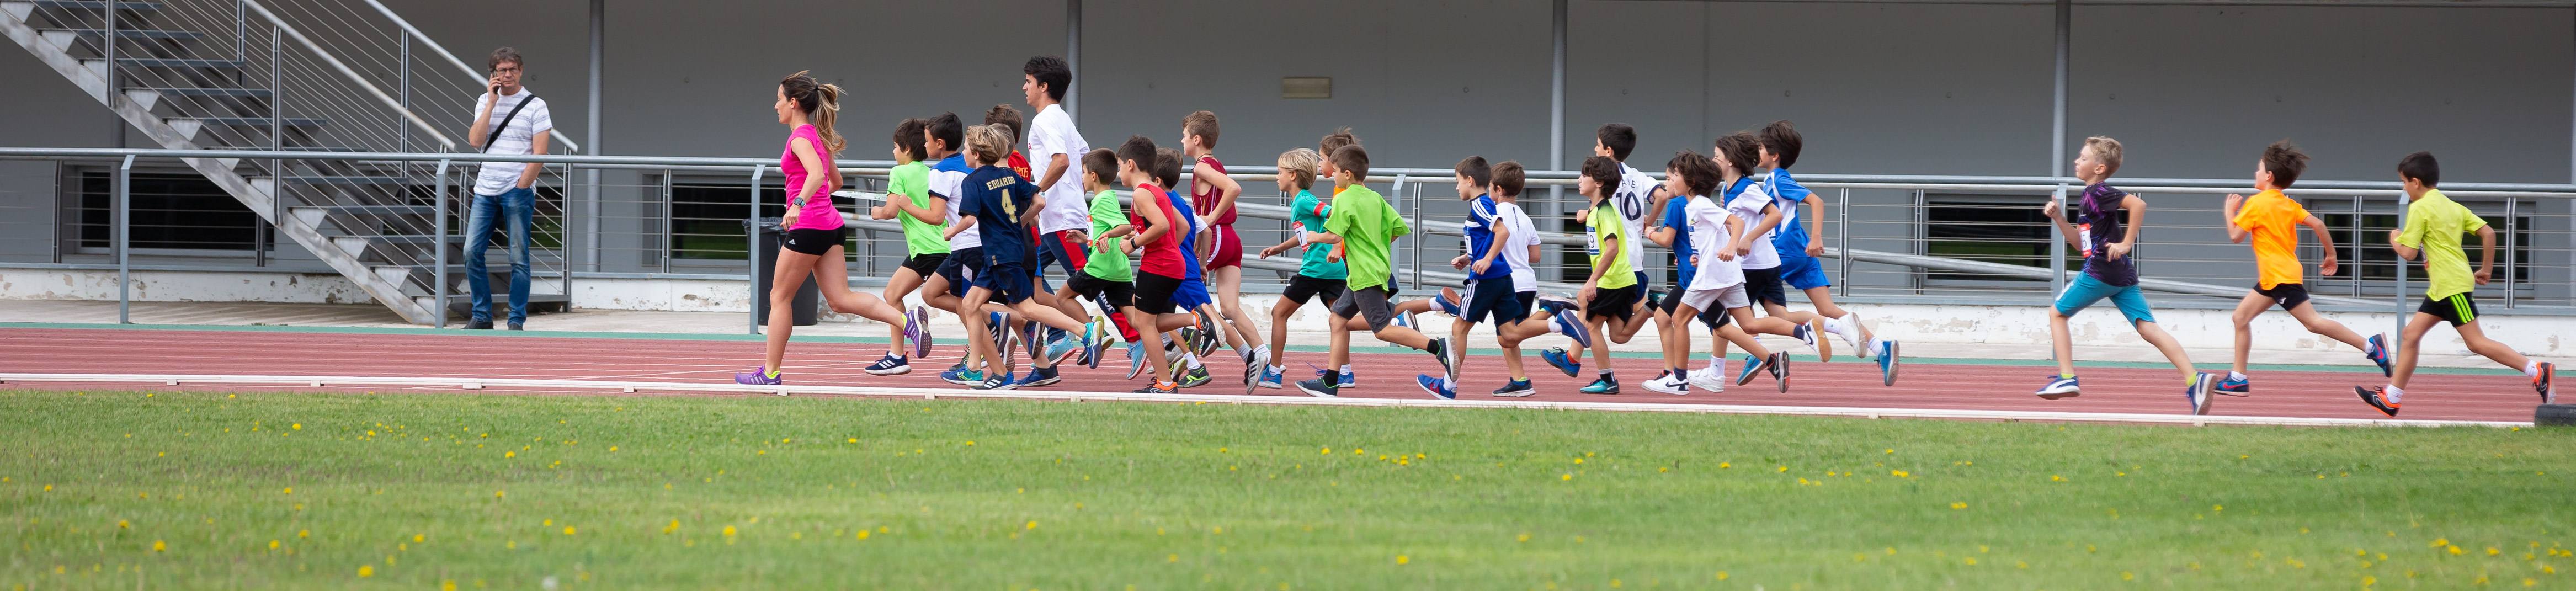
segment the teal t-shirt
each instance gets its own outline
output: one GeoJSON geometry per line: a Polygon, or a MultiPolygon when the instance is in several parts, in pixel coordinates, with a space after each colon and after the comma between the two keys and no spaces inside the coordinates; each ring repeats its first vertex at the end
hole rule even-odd
{"type": "MultiPolygon", "coordinates": [[[[1347,278],[1347,270],[1343,264],[1329,260],[1331,245],[1312,245],[1304,248],[1302,263],[1298,271],[1299,275],[1321,279],[1341,280],[1347,278]]],[[[1303,226],[1308,231],[1321,231],[1325,226],[1331,210],[1331,205],[1324,202],[1310,191],[1300,190],[1292,202],[1292,221],[1303,226]]]]}

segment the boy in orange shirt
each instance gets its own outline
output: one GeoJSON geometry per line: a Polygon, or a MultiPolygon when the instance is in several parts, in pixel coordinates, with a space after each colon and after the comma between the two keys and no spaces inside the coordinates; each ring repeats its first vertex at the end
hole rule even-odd
{"type": "Polygon", "coordinates": [[[2252,197],[2229,193],[2224,208],[2230,241],[2244,243],[2250,236],[2258,270],[2258,285],[2241,300],[2234,312],[2234,364],[2231,372],[2217,384],[2217,392],[2240,396],[2250,393],[2250,380],[2245,374],[2252,337],[2249,324],[2270,306],[2277,305],[2291,314],[2313,333],[2356,347],[2388,375],[2393,370],[2383,334],[2364,338],[2341,323],[2325,319],[2313,309],[2303,284],[2304,266],[2297,258],[2298,226],[2307,226],[2319,241],[2323,255],[2321,275],[2332,276],[2338,269],[2337,252],[2330,230],[2298,202],[2282,194],[2304,170],[2309,157],[2285,139],[2267,146],[2258,162],[2254,185],[2261,191],[2252,197]]]}

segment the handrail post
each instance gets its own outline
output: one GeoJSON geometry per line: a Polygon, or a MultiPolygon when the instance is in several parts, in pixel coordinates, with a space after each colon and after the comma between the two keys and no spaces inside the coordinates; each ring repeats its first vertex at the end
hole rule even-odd
{"type": "MultiPolygon", "coordinates": [[[[2391,359],[2405,353],[2406,344],[2403,337],[2405,328],[2411,316],[2407,308],[2408,274],[2408,261],[2402,258],[2396,258],[2395,289],[2391,299],[2393,303],[2393,334],[2401,336],[2393,342],[2389,343],[2391,359]]],[[[2403,228],[2410,199],[2410,195],[2401,190],[2396,197],[2398,206],[2396,211],[2397,227],[2403,228]]],[[[2360,272],[2357,268],[2354,272],[2355,283],[2358,283],[2360,272]]],[[[2362,251],[2356,245],[2356,254],[2362,251]]],[[[2362,198],[2356,197],[2356,203],[2362,198]]],[[[2359,217],[2356,213],[2356,225],[2359,217]]]]}
{"type": "Polygon", "coordinates": [[[126,125],[115,111],[116,100],[121,94],[117,72],[117,55],[118,11],[114,0],[109,0],[105,7],[101,43],[104,60],[104,86],[101,97],[104,104],[110,107],[109,118],[112,124],[112,145],[121,148],[125,147],[126,125]]]}
{"type": "Polygon", "coordinates": [[[129,154],[125,156],[115,176],[113,214],[115,250],[118,265],[119,283],[119,324],[130,324],[130,171],[135,157],[129,154]]]}
{"type": "Polygon", "coordinates": [[[2501,257],[2503,263],[2504,307],[2510,309],[2515,307],[2516,274],[2518,253],[2517,235],[2519,227],[2517,213],[2519,197],[2506,199],[2504,235],[2500,241],[2505,256],[2501,257]]]}
{"type": "Polygon", "coordinates": [[[1837,297],[1848,297],[1852,280],[1852,241],[1850,227],[1850,188],[1838,189],[1838,229],[1840,249],[1838,253],[1839,279],[1836,283],[1837,297]]]}
{"type": "Polygon", "coordinates": [[[746,297],[749,319],[748,334],[759,335],[763,322],[759,290],[762,274],[758,257],[760,229],[759,205],[765,166],[755,165],[750,176],[748,206],[745,228],[746,232],[746,256],[749,275],[746,297]]]}
{"type": "MultiPolygon", "coordinates": [[[[409,77],[410,41],[408,36],[397,35],[399,50],[397,65],[397,79],[399,108],[404,113],[411,112],[411,95],[409,77]]],[[[409,151],[410,129],[398,115],[394,122],[398,138],[397,146],[399,151],[409,151]]]]}
{"type": "MultiPolygon", "coordinates": [[[[1408,245],[1410,264],[1412,271],[1409,288],[1420,291],[1421,271],[1421,245],[1426,238],[1421,220],[1421,201],[1417,185],[1414,194],[1406,197],[1410,202],[1412,213],[1408,221],[1413,228],[1412,237],[1408,245]]],[[[1408,177],[1400,173],[1394,180],[1392,190],[1394,194],[1402,195],[1408,177]]]]}
{"type": "Polygon", "coordinates": [[[450,287],[448,272],[447,240],[449,223],[448,174],[451,162],[447,160],[440,160],[436,166],[434,200],[435,204],[433,242],[434,257],[433,290],[434,303],[432,309],[435,315],[434,328],[446,329],[448,314],[448,291],[450,287]]]}
{"type": "MultiPolygon", "coordinates": [[[[2067,238],[2057,224],[2051,223],[2050,228],[2050,287],[2049,294],[2053,297],[2064,292],[2067,279],[2065,269],[2067,261],[2067,238]]],[[[2066,183],[2060,181],[2055,187],[2052,200],[2052,207],[2060,208],[2058,214],[2062,215],[2068,188],[2066,183]]]]}

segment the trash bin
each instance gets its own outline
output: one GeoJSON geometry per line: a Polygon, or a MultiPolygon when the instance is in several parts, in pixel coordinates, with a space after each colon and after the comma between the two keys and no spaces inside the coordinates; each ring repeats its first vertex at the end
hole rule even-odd
{"type": "MultiPolygon", "coordinates": [[[[779,218],[768,217],[745,221],[747,227],[756,221],[758,229],[755,242],[759,264],[753,280],[754,305],[762,324],[767,325],[770,312],[770,293],[775,281],[773,277],[785,232],[781,227],[779,218]]],[[[817,324],[820,298],[819,286],[814,277],[809,273],[791,301],[794,326],[811,326],[817,324]]]]}

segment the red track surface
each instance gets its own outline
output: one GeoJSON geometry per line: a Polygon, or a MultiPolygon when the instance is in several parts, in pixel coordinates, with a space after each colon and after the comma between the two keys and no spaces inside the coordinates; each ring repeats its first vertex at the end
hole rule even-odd
{"type": "MultiPolygon", "coordinates": [[[[204,374],[399,377],[426,376],[730,383],[732,373],[759,364],[760,344],[742,341],[295,332],[24,328],[0,330],[0,373],[204,374]]],[[[1569,379],[1531,353],[1527,362],[1541,394],[1530,399],[1886,408],[2184,414],[2188,409],[2171,369],[2085,368],[2083,396],[2052,401],[2038,399],[2028,393],[2049,371],[2040,367],[1929,363],[1904,364],[1897,386],[1883,386],[1874,363],[1844,358],[1832,363],[1795,362],[1790,393],[1780,393],[1767,375],[1722,392],[1672,396],[1648,392],[1637,384],[1658,372],[1654,359],[1616,359],[1626,393],[1614,397],[1574,393],[1592,375],[1569,379]]],[[[2351,372],[2258,371],[2252,397],[2218,397],[2213,415],[2361,418],[2383,417],[2354,397],[2350,386],[2381,383],[2380,376],[2351,372]]],[[[2499,369],[2490,375],[2419,375],[2406,399],[2405,419],[2529,421],[2537,399],[2525,379],[2499,369]]],[[[791,343],[785,374],[790,384],[958,388],[935,379],[961,349],[945,344],[907,376],[869,376],[860,370],[884,353],[881,344],[791,343]]],[[[1353,355],[1359,385],[1342,389],[1344,397],[1425,397],[1413,384],[1413,375],[1437,370],[1433,361],[1419,354],[1363,353],[1353,355]]],[[[1064,382],[1047,390],[1124,392],[1144,384],[1122,379],[1126,361],[1114,347],[1101,369],[1067,368],[1064,382]]],[[[1471,357],[1460,399],[1482,399],[1503,380],[1498,356],[1471,357]]],[[[1240,365],[1229,357],[1210,366],[1217,380],[1190,393],[1240,392],[1240,365]]],[[[1323,353],[1290,353],[1291,380],[1312,377],[1303,362],[1323,363],[1323,353]]],[[[65,384],[14,383],[4,387],[70,388],[65,384]]],[[[1301,396],[1292,389],[1259,391],[1261,396],[1301,396]]],[[[232,389],[305,390],[291,386],[232,389]]],[[[134,388],[133,384],[88,386],[134,388]]]]}

